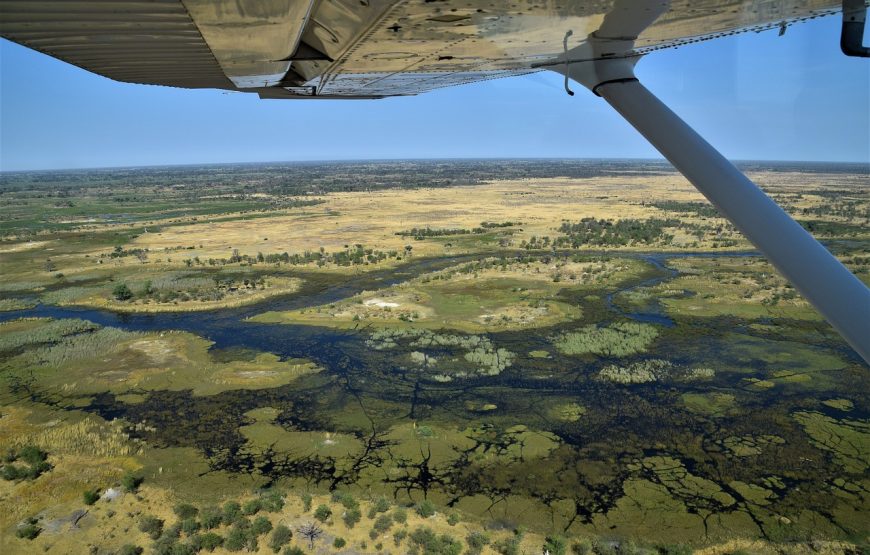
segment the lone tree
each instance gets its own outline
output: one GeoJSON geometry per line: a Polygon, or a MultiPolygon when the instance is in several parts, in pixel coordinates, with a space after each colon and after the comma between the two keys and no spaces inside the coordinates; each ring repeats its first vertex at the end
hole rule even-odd
{"type": "Polygon", "coordinates": [[[132,292],[126,284],[122,283],[114,287],[112,294],[116,300],[122,301],[126,301],[130,299],[134,296],[132,292]]]}
{"type": "Polygon", "coordinates": [[[323,534],[323,530],[316,524],[312,522],[302,525],[298,530],[301,536],[305,538],[309,541],[309,548],[313,549],[315,541],[323,534]]]}

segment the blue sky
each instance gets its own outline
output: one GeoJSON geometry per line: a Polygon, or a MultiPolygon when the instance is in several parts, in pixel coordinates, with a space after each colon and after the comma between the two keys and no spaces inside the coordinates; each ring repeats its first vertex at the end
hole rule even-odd
{"type": "MultiPolygon", "coordinates": [[[[261,161],[393,158],[499,157],[658,157],[657,153],[601,99],[577,86],[574,98],[565,95],[560,75],[545,73],[440,90],[418,96],[370,101],[265,101],[248,94],[187,90],[117,83],[0,39],[0,170],[42,169],[261,161]]],[[[844,57],[839,50],[839,15],[792,26],[783,38],[774,31],[751,33],[654,53],[638,63],[638,78],[731,159],[870,161],[870,61],[844,57]]]]}

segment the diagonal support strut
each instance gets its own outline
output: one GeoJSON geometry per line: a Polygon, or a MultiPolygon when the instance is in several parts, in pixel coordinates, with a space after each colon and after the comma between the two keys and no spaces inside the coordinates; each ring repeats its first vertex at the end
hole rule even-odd
{"type": "Polygon", "coordinates": [[[552,67],[559,72],[565,71],[573,79],[583,84],[603,98],[633,126],[729,220],[825,318],[866,362],[870,365],[870,290],[823,246],[758,187],[638,81],[634,76],[633,67],[636,60],[623,59],[606,62],[588,62],[552,67]]]}

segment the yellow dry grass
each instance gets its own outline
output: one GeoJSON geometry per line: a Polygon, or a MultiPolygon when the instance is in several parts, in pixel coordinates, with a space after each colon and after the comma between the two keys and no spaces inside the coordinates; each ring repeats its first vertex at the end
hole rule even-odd
{"type": "Polygon", "coordinates": [[[69,505],[79,504],[83,492],[94,484],[110,484],[118,480],[125,470],[138,467],[134,457],[140,448],[116,427],[94,416],[83,417],[78,413],[68,411],[64,412],[39,407],[27,408],[15,405],[6,405],[3,409],[0,425],[0,444],[10,447],[29,444],[38,445],[49,453],[48,462],[52,465],[52,469],[33,480],[11,481],[0,480],[0,535],[5,541],[15,524],[26,517],[42,511],[54,519],[69,505]]]}
{"type": "Polygon", "coordinates": [[[795,543],[791,544],[775,544],[762,540],[735,539],[717,545],[695,550],[693,555],[729,555],[735,553],[749,553],[758,555],[843,555],[855,552],[855,545],[847,542],[833,541],[815,541],[810,544],[795,543]]]}
{"type": "Polygon", "coordinates": [[[557,235],[555,230],[562,220],[578,220],[584,217],[607,218],[636,218],[665,217],[666,213],[641,203],[656,200],[702,201],[703,197],[682,178],[674,175],[577,179],[561,178],[526,180],[505,180],[472,186],[450,188],[339,193],[325,195],[323,205],[255,220],[200,223],[170,227],[158,233],[143,234],[131,243],[131,247],[147,248],[159,259],[163,250],[192,245],[195,249],[172,252],[173,261],[188,258],[229,257],[234,248],[245,254],[316,251],[322,247],[329,251],[342,250],[345,245],[361,244],[382,250],[402,250],[406,244],[412,244],[414,256],[441,254],[451,249],[439,241],[418,241],[395,234],[414,227],[451,228],[471,229],[483,222],[521,221],[523,230],[514,236],[515,244],[532,236],[557,235]]]}
{"type": "Polygon", "coordinates": [[[20,252],[40,248],[50,243],[50,241],[29,241],[25,242],[14,243],[6,246],[0,247],[0,253],[5,253],[20,252]]]}

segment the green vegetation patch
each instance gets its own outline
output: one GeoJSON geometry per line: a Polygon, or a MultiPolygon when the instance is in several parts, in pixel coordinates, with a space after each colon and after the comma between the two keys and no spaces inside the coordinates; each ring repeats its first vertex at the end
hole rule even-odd
{"type": "Polygon", "coordinates": [[[700,500],[705,500],[718,506],[727,507],[735,504],[735,499],[713,481],[694,475],[687,470],[681,461],[672,457],[662,456],[654,456],[646,458],[628,467],[638,470],[654,481],[666,487],[671,494],[682,499],[689,504],[695,504],[700,500]]]}
{"type": "Polygon", "coordinates": [[[668,361],[659,359],[649,359],[631,363],[625,366],[615,365],[608,365],[601,370],[598,375],[598,379],[625,385],[664,381],[691,381],[709,379],[714,376],[714,371],[706,367],[692,368],[676,365],[668,361]]]}
{"type": "Polygon", "coordinates": [[[606,513],[598,513],[593,516],[593,523],[595,530],[608,534],[618,533],[630,536],[642,537],[649,541],[678,541],[704,534],[704,519],[699,515],[690,513],[684,503],[670,492],[664,485],[640,478],[633,478],[625,481],[622,490],[623,495],[617,500],[614,507],[606,513]]]}
{"type": "Polygon", "coordinates": [[[260,454],[267,452],[281,454],[291,454],[294,458],[317,457],[327,457],[346,461],[351,464],[353,457],[359,455],[363,449],[362,443],[356,438],[350,435],[337,433],[289,430],[277,424],[266,422],[256,422],[252,424],[240,427],[239,431],[246,440],[244,451],[249,453],[260,454]]]}
{"type": "Polygon", "coordinates": [[[829,407],[842,411],[846,411],[847,412],[853,410],[854,404],[851,400],[843,398],[836,398],[822,401],[822,404],[829,407]]]}
{"type": "Polygon", "coordinates": [[[556,238],[553,243],[556,248],[579,248],[583,246],[607,246],[614,247],[634,245],[650,245],[660,243],[667,244],[674,237],[666,232],[666,228],[673,228],[680,225],[680,221],[675,219],[662,219],[652,218],[644,220],[634,219],[608,220],[588,217],[574,223],[563,221],[558,231],[564,235],[556,238]]]}
{"type": "Polygon", "coordinates": [[[593,354],[603,356],[622,357],[644,352],[658,335],[657,329],[652,325],[633,322],[623,322],[604,327],[590,325],[583,328],[578,331],[565,333],[552,339],[553,344],[562,354],[571,355],[593,354]]]}
{"type": "Polygon", "coordinates": [[[23,310],[35,307],[36,303],[32,300],[13,298],[2,298],[0,301],[0,312],[23,310]]]}
{"type": "Polygon", "coordinates": [[[764,259],[753,257],[687,257],[669,259],[668,265],[680,271],[680,276],[643,291],[658,298],[670,316],[675,318],[732,316],[749,319],[768,318],[784,318],[815,321],[821,319],[819,313],[800,296],[782,276],[764,259]]]}
{"type": "Polygon", "coordinates": [[[835,419],[818,412],[798,411],[791,416],[800,424],[816,446],[832,453],[837,461],[850,473],[863,473],[870,465],[870,421],[864,420],[842,419],[835,419]]]}
{"type": "Polygon", "coordinates": [[[47,461],[48,453],[39,448],[34,445],[26,445],[16,449],[12,449],[8,450],[0,464],[0,478],[7,481],[26,480],[34,480],[52,468],[51,464],[47,461]]]}
{"type": "Polygon", "coordinates": [[[551,417],[563,422],[576,422],[587,413],[587,408],[576,403],[565,403],[555,405],[550,408],[549,413],[551,417]]]}
{"type": "Polygon", "coordinates": [[[81,320],[54,320],[41,319],[13,322],[1,326],[11,331],[0,336],[0,351],[28,347],[22,353],[3,362],[3,379],[10,385],[37,384],[41,387],[82,394],[109,391],[122,394],[159,390],[191,390],[198,395],[207,395],[235,389],[258,389],[275,387],[289,383],[302,376],[318,372],[321,368],[306,360],[283,360],[271,353],[260,353],[251,361],[216,362],[209,353],[210,342],[189,333],[173,332],[152,333],[130,332],[81,320]]]}
{"type": "Polygon", "coordinates": [[[101,326],[84,320],[72,319],[53,320],[46,318],[32,318],[0,323],[0,351],[13,351],[29,346],[61,342],[65,337],[96,331],[101,326]]]}
{"type": "Polygon", "coordinates": [[[558,298],[557,294],[562,287],[549,280],[528,280],[510,277],[496,278],[476,278],[409,283],[374,292],[366,292],[333,304],[285,312],[268,312],[253,318],[253,321],[318,325],[333,327],[356,327],[369,324],[402,328],[453,329],[472,333],[493,330],[523,329],[550,325],[579,318],[582,314],[581,309],[558,298]]]}
{"type": "Polygon", "coordinates": [[[784,444],[785,440],[779,436],[771,435],[744,435],[742,436],[731,436],[722,440],[722,445],[733,455],[739,457],[747,457],[761,454],[768,445],[784,444]]]}
{"type": "Polygon", "coordinates": [[[478,376],[495,376],[512,365],[515,355],[509,350],[495,346],[488,337],[476,335],[442,334],[423,329],[405,328],[407,329],[382,329],[372,333],[366,344],[375,350],[414,349],[409,355],[410,368],[418,370],[423,377],[442,382],[454,379],[478,376]],[[442,355],[445,351],[455,353],[448,356],[442,355]]]}
{"type": "MultiPolygon", "coordinates": [[[[762,373],[754,378],[788,386],[815,389],[823,389],[832,387],[839,371],[847,366],[846,362],[830,350],[795,341],[781,341],[734,333],[724,335],[721,343],[723,350],[720,359],[723,367],[733,371],[744,372],[761,369],[762,373]]],[[[762,389],[768,387],[765,383],[754,383],[754,389],[762,389]]]]}
{"type": "Polygon", "coordinates": [[[745,500],[750,503],[763,506],[768,505],[774,500],[777,499],[777,495],[772,491],[766,488],[754,484],[750,484],[740,481],[732,481],[728,485],[741,496],[745,500]]]}
{"type": "Polygon", "coordinates": [[[681,395],[682,402],[689,411],[699,414],[716,417],[722,417],[731,414],[735,411],[736,398],[735,395],[728,393],[714,392],[712,393],[685,393],[681,395]]]}

